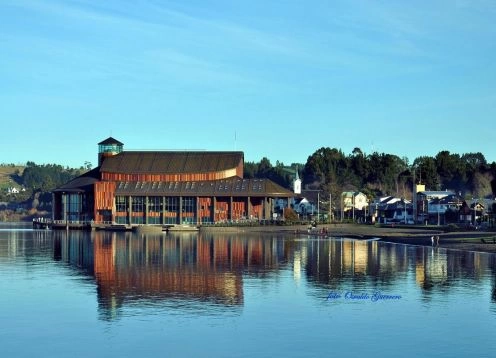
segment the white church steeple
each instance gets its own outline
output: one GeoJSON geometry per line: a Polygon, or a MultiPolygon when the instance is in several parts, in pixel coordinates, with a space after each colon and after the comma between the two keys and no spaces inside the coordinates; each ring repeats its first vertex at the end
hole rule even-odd
{"type": "Polygon", "coordinates": [[[301,194],[301,185],[302,183],[300,178],[299,177],[298,168],[297,166],[295,171],[296,173],[295,178],[293,184],[293,190],[295,194],[301,194]]]}

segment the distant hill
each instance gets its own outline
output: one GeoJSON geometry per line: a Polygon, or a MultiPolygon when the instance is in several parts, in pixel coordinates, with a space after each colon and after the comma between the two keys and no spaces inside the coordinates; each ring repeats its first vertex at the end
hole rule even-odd
{"type": "Polygon", "coordinates": [[[23,172],[26,167],[24,166],[11,165],[1,164],[0,167],[0,190],[8,190],[6,189],[13,186],[20,187],[21,185],[19,182],[23,172]]]}
{"type": "MultiPolygon", "coordinates": [[[[47,208],[51,205],[51,195],[48,195],[52,190],[65,183],[84,172],[83,168],[76,169],[65,167],[55,164],[48,164],[38,165],[33,162],[27,162],[25,166],[18,166],[10,164],[0,164],[0,202],[21,203],[29,199],[34,200],[35,193],[41,193],[42,197],[46,198],[43,202],[47,208]],[[19,192],[13,193],[9,192],[8,188],[16,188],[19,192]]],[[[39,208],[36,201],[32,208],[39,208]]]]}

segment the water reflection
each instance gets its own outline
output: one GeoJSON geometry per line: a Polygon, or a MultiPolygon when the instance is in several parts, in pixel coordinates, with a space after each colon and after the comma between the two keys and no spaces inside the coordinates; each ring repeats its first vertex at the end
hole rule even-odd
{"type": "Polygon", "coordinates": [[[495,261],[495,255],[478,252],[453,251],[437,248],[414,246],[387,244],[376,241],[368,241],[337,239],[333,240],[307,241],[295,249],[295,267],[300,267],[303,261],[308,279],[316,284],[336,289],[366,281],[369,286],[392,286],[398,281],[404,281],[411,275],[415,275],[415,281],[419,288],[424,292],[449,289],[451,283],[458,280],[471,281],[474,285],[487,275],[488,268],[494,273],[495,261]]]}
{"type": "Polygon", "coordinates": [[[453,251],[437,248],[388,244],[379,242],[341,239],[323,240],[274,235],[270,236],[209,235],[197,234],[165,235],[137,235],[132,233],[44,231],[19,231],[11,231],[8,237],[0,240],[0,264],[8,260],[43,263],[49,260],[67,265],[80,274],[95,281],[100,318],[107,320],[118,318],[123,307],[144,307],[148,305],[159,305],[168,310],[180,309],[209,314],[221,312],[240,313],[245,303],[244,288],[247,279],[252,278],[265,282],[267,278],[289,274],[297,285],[304,283],[314,288],[306,293],[320,300],[325,299],[329,291],[361,290],[380,290],[405,295],[394,290],[405,289],[413,290],[427,305],[432,299],[459,289],[478,290],[484,286],[490,288],[490,301],[496,303],[496,255],[475,252],[453,251]]]}

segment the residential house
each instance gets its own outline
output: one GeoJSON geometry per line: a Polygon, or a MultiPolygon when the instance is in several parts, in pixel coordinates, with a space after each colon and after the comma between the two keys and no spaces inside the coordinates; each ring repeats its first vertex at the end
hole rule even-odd
{"type": "Polygon", "coordinates": [[[378,198],[371,205],[371,210],[375,211],[372,217],[372,221],[387,224],[399,223],[412,224],[414,223],[413,216],[413,203],[405,199],[390,196],[378,198]]]}
{"type": "Polygon", "coordinates": [[[292,206],[293,208],[298,214],[303,215],[312,215],[316,212],[316,208],[315,204],[311,202],[305,197],[296,197],[298,198],[294,198],[294,202],[292,206]]]}
{"type": "Polygon", "coordinates": [[[17,194],[21,191],[18,188],[14,187],[10,187],[7,189],[7,193],[10,194],[17,194]]]}
{"type": "Polygon", "coordinates": [[[473,200],[464,201],[461,206],[458,212],[458,223],[462,224],[471,225],[486,225],[490,227],[494,227],[495,223],[495,214],[494,210],[496,207],[496,200],[490,199],[471,199],[473,200]]]}
{"type": "MultiPolygon", "coordinates": [[[[449,203],[452,199],[441,200],[448,197],[453,198],[455,197],[455,193],[452,191],[422,191],[417,193],[417,216],[416,221],[422,223],[427,223],[429,222],[433,224],[438,223],[438,216],[441,222],[441,215],[445,216],[444,215],[447,209],[449,203]]],[[[460,201],[461,206],[462,201],[460,201]]]]}
{"type": "Polygon", "coordinates": [[[367,215],[367,210],[369,205],[367,196],[363,193],[355,191],[349,191],[341,193],[341,200],[342,218],[346,217],[354,219],[358,218],[363,221],[367,215]]]}
{"type": "Polygon", "coordinates": [[[490,199],[472,199],[467,202],[467,205],[470,209],[471,220],[470,222],[476,224],[474,225],[479,225],[483,223],[487,223],[493,226],[494,214],[493,210],[496,206],[496,200],[490,199]]]}

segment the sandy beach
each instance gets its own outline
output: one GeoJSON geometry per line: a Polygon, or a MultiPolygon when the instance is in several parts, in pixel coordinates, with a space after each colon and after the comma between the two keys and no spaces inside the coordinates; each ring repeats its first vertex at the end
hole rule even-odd
{"type": "Polygon", "coordinates": [[[404,226],[396,227],[388,227],[369,225],[341,224],[322,225],[322,227],[328,229],[330,235],[340,237],[347,237],[368,239],[377,238],[386,242],[399,243],[415,245],[432,246],[431,236],[439,236],[439,244],[434,246],[446,248],[472,251],[476,251],[496,253],[496,231],[488,231],[445,232],[434,227],[417,227],[413,226],[409,227],[404,226]]]}

